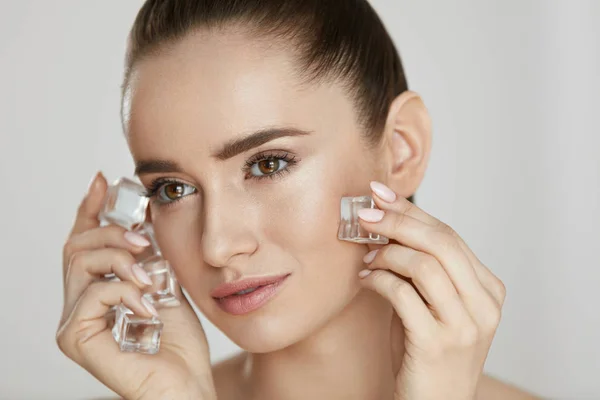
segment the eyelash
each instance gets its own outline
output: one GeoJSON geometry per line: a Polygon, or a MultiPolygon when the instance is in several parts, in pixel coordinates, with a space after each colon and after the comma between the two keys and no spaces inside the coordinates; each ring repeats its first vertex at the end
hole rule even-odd
{"type": "Polygon", "coordinates": [[[245,173],[246,179],[255,179],[260,180],[269,178],[270,179],[274,179],[290,172],[290,168],[296,165],[298,161],[294,155],[284,151],[272,151],[268,152],[263,152],[249,158],[246,162],[242,170],[245,173]],[[266,161],[267,160],[280,160],[286,162],[287,165],[283,168],[271,174],[259,176],[255,176],[247,177],[254,165],[262,161],[266,161]]]}
{"type": "MultiPolygon", "coordinates": [[[[242,169],[245,175],[245,179],[254,179],[258,181],[265,179],[273,179],[281,177],[286,173],[289,173],[291,168],[295,166],[299,162],[295,156],[285,151],[270,151],[257,154],[246,161],[242,169]],[[278,171],[271,174],[258,176],[248,176],[253,166],[258,163],[267,160],[278,160],[286,162],[286,166],[278,171]]],[[[143,196],[150,198],[154,198],[163,187],[169,184],[189,185],[174,179],[163,178],[159,178],[152,181],[149,187],[144,191],[143,196]]],[[[177,199],[168,201],[169,202],[155,201],[161,206],[169,206],[174,204],[186,197],[187,195],[177,199]]],[[[194,193],[198,190],[194,189],[194,193]]]]}
{"type": "MultiPolygon", "coordinates": [[[[177,180],[164,178],[158,178],[151,182],[149,187],[144,191],[143,196],[150,198],[154,198],[161,189],[168,184],[172,184],[187,185],[177,180]]],[[[179,200],[174,200],[167,203],[163,203],[156,201],[161,205],[168,205],[179,200]]]]}

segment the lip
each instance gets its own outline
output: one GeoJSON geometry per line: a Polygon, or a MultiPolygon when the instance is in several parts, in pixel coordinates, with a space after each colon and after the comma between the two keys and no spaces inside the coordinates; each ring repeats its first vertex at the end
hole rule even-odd
{"type": "Polygon", "coordinates": [[[215,300],[221,309],[228,313],[235,315],[240,315],[248,313],[261,307],[267,303],[279,290],[282,284],[291,274],[284,275],[244,279],[244,280],[220,285],[211,292],[211,295],[215,300]],[[253,292],[241,295],[235,295],[239,292],[248,289],[255,289],[253,292]]]}

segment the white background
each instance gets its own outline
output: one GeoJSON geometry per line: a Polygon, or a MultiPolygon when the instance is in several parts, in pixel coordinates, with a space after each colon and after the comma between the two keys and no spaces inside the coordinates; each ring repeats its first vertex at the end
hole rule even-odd
{"type": "MultiPolygon", "coordinates": [[[[434,147],[429,172],[417,196],[418,205],[457,229],[482,260],[502,278],[509,289],[504,315],[487,364],[487,372],[553,399],[600,399],[600,310],[600,263],[597,250],[600,245],[600,131],[597,116],[600,111],[600,0],[417,1],[373,0],[395,39],[405,63],[411,88],[423,94],[434,120],[434,147]]],[[[60,250],[77,206],[90,178],[99,168],[111,179],[132,174],[133,166],[121,133],[118,111],[125,39],[141,1],[90,1],[2,0],[0,10],[0,206],[1,317],[0,399],[81,399],[110,394],[98,382],[60,353],[53,340],[62,302],[60,250]]],[[[205,321],[215,361],[230,354],[237,349],[205,321]]]]}

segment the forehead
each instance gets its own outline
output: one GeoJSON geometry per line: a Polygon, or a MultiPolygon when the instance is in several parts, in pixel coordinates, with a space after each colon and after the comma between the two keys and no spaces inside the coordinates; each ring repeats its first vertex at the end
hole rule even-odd
{"type": "Polygon", "coordinates": [[[352,105],[340,86],[332,82],[321,82],[317,84],[304,83],[298,75],[293,53],[284,46],[249,37],[241,33],[219,33],[199,32],[189,36],[157,55],[150,56],[137,64],[131,80],[130,117],[128,127],[130,147],[135,158],[142,148],[147,152],[157,147],[164,148],[183,142],[200,146],[208,151],[232,136],[270,126],[285,125],[308,129],[329,129],[325,115],[332,115],[352,121],[352,105]]]}

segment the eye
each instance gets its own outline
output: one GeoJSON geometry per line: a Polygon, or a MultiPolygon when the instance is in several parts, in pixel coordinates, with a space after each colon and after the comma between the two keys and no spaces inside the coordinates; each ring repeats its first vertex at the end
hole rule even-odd
{"type": "Polygon", "coordinates": [[[176,182],[165,184],[161,187],[160,187],[157,193],[157,201],[160,203],[171,203],[179,200],[187,195],[195,193],[196,189],[189,185],[176,182]]]}
{"type": "Polygon", "coordinates": [[[266,176],[274,174],[279,172],[286,168],[288,161],[280,158],[274,157],[270,157],[253,163],[250,169],[251,174],[256,177],[266,176]]]}

